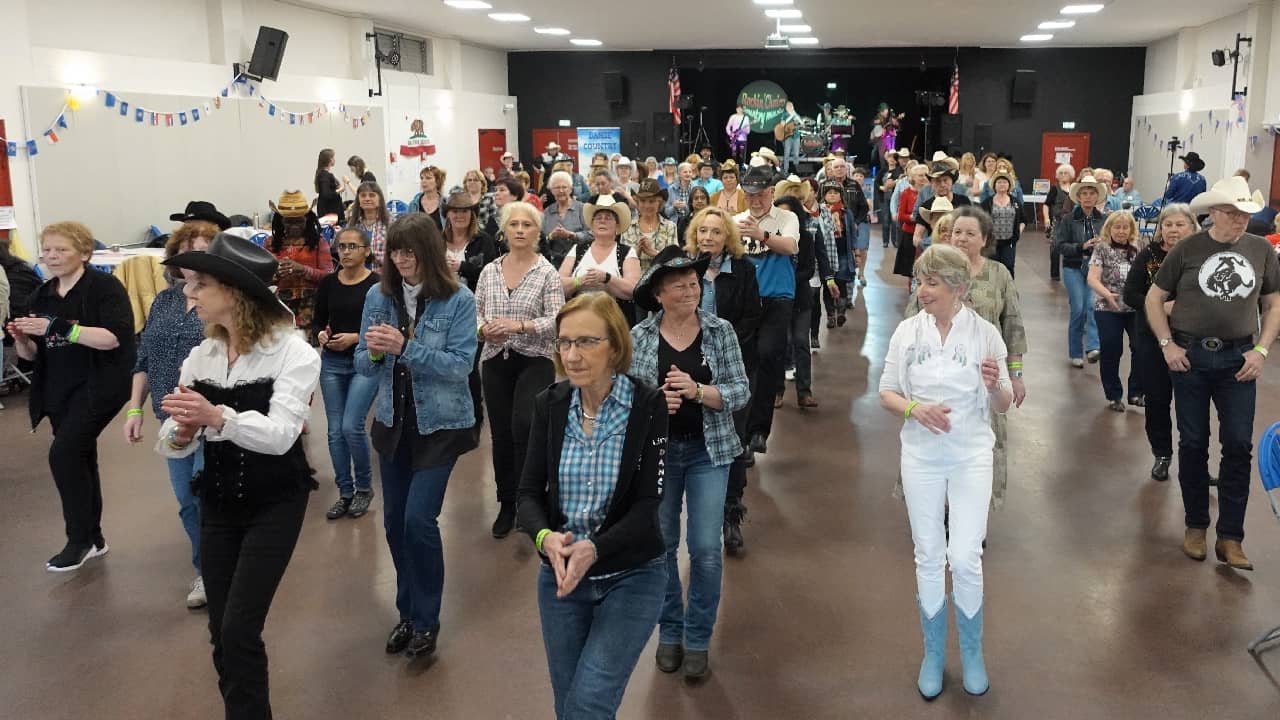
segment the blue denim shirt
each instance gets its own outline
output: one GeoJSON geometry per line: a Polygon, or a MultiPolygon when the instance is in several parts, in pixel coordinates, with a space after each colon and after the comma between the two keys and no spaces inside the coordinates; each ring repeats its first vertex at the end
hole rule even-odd
{"type": "Polygon", "coordinates": [[[402,319],[396,301],[382,292],[382,285],[378,284],[370,288],[366,298],[361,320],[360,338],[355,353],[356,370],[362,375],[379,378],[379,389],[375,409],[375,418],[388,428],[394,424],[394,365],[404,363],[410,371],[419,433],[425,436],[439,430],[469,428],[475,425],[474,408],[468,382],[477,348],[476,304],[473,294],[462,284],[450,298],[427,301],[416,322],[413,337],[407,341],[402,355],[388,354],[377,363],[370,359],[365,337],[373,318],[378,317],[384,322],[399,325],[402,319]]]}
{"type": "MultiPolygon", "coordinates": [[[[746,406],[749,399],[749,386],[739,344],[733,326],[728,322],[698,309],[697,313],[702,331],[702,350],[712,374],[712,382],[722,397],[722,409],[716,410],[704,406],[703,429],[708,451],[713,465],[724,466],[729,465],[742,449],[733,421],[733,413],[746,406]]],[[[664,313],[659,311],[632,329],[633,355],[630,374],[659,387],[663,382],[658,367],[659,326],[664,313]]]]}

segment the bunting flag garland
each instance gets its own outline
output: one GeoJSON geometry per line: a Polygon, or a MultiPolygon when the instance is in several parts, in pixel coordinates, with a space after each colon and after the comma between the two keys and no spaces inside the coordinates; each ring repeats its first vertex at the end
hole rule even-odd
{"type": "Polygon", "coordinates": [[[33,156],[37,155],[39,151],[38,146],[35,140],[26,140],[26,148],[29,156],[33,156]]]}
{"type": "Polygon", "coordinates": [[[6,149],[8,157],[16,157],[18,152],[17,147],[17,143],[12,141],[6,141],[6,149]]]}
{"type": "Polygon", "coordinates": [[[50,130],[45,131],[44,135],[51,145],[56,145],[59,141],[59,137],[53,129],[48,129],[50,130]]]}

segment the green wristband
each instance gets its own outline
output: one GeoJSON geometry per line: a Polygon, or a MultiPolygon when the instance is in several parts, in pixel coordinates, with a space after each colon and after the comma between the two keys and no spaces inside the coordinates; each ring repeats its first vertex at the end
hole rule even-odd
{"type": "Polygon", "coordinates": [[[1255,345],[1252,349],[1260,354],[1265,358],[1269,357],[1269,349],[1259,344],[1260,345],[1255,345]]]}
{"type": "Polygon", "coordinates": [[[74,344],[78,343],[78,339],[80,335],[82,327],[78,324],[75,324],[67,336],[69,342],[74,344]]]}
{"type": "Polygon", "coordinates": [[[378,352],[380,353],[369,352],[368,356],[371,362],[380,362],[385,358],[385,353],[378,352]]]}
{"type": "Polygon", "coordinates": [[[913,410],[920,404],[919,401],[911,401],[908,405],[904,411],[904,419],[909,419],[913,410]]]}
{"type": "Polygon", "coordinates": [[[140,417],[144,415],[144,411],[140,408],[132,408],[127,410],[126,415],[128,417],[140,417]]]}
{"type": "Polygon", "coordinates": [[[552,532],[549,528],[544,528],[538,532],[535,538],[535,547],[539,553],[543,553],[542,543],[545,537],[552,532]]]}

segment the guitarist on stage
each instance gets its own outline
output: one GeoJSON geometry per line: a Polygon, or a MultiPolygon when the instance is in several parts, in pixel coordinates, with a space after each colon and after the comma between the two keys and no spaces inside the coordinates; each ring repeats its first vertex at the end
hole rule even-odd
{"type": "Polygon", "coordinates": [[[740,162],[745,163],[748,138],[751,127],[749,117],[745,114],[741,105],[736,108],[735,114],[730,117],[726,126],[726,133],[728,137],[732,156],[740,162]]]}
{"type": "Polygon", "coordinates": [[[774,130],[776,138],[783,141],[783,157],[782,170],[784,174],[797,171],[801,156],[800,151],[800,138],[801,118],[795,109],[793,102],[788,100],[785,106],[786,113],[774,130]]]}

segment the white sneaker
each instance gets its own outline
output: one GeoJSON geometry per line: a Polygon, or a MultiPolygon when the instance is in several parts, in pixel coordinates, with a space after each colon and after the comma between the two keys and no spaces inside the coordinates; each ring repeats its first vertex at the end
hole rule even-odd
{"type": "Polygon", "coordinates": [[[1084,360],[1080,358],[1071,358],[1071,365],[1075,368],[1084,368],[1084,360]]]}
{"type": "Polygon", "coordinates": [[[193,609],[201,608],[207,605],[207,599],[202,576],[198,576],[192,581],[191,590],[186,598],[186,604],[188,608],[193,609]]]}
{"type": "Polygon", "coordinates": [[[785,379],[788,381],[794,381],[795,379],[796,372],[793,368],[785,371],[785,379]]]}

